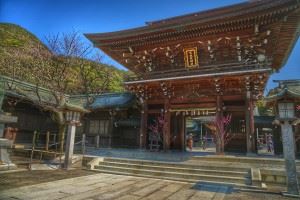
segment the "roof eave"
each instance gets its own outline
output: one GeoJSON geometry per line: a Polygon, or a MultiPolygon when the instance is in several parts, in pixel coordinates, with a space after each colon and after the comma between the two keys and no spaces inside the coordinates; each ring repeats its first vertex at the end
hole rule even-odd
{"type": "MultiPolygon", "coordinates": [[[[148,34],[165,30],[170,29],[176,28],[177,22],[173,22],[171,23],[160,23],[160,25],[153,25],[143,26],[135,28],[118,31],[113,32],[99,33],[88,33],[84,34],[87,38],[93,41],[102,41],[116,39],[121,39],[130,37],[134,37],[138,35],[148,34]]],[[[197,24],[201,25],[202,24],[210,23],[220,20],[221,18],[224,23],[224,20],[229,21],[233,18],[251,14],[251,13],[258,12],[255,8],[246,9],[248,5],[256,4],[256,2],[251,3],[247,2],[248,3],[241,3],[246,5],[244,9],[240,9],[243,11],[236,12],[235,7],[239,7],[241,4],[237,4],[229,6],[232,9],[224,14],[220,14],[216,13],[217,16],[214,15],[207,18],[202,22],[197,24]]],[[[221,11],[227,7],[219,8],[208,10],[211,12],[221,11]]],[[[257,6],[264,6],[268,5],[271,1],[265,1],[267,2],[262,2],[257,6]]],[[[180,27],[182,23],[189,25],[190,20],[180,22],[180,27]]],[[[209,11],[203,11],[198,13],[198,18],[202,14],[209,11]]],[[[277,4],[272,7],[278,7],[282,4],[277,4]]],[[[180,18],[186,15],[175,17],[180,18]]],[[[199,22],[204,19],[199,18],[199,22]]],[[[259,10],[260,13],[264,10],[259,10]]],[[[97,45],[102,45],[97,42],[97,45]]],[[[291,2],[294,0],[288,0],[291,2]]],[[[298,5],[300,4],[298,1],[297,4],[298,5]]],[[[167,20],[169,19],[164,19],[167,20]]],[[[160,20],[163,21],[165,20],[160,20]]]]}
{"type": "Polygon", "coordinates": [[[288,89],[289,88],[284,88],[284,89],[280,91],[280,92],[270,96],[265,97],[266,102],[272,102],[277,101],[286,97],[290,97],[295,98],[300,100],[300,94],[297,93],[293,91],[288,89]]]}

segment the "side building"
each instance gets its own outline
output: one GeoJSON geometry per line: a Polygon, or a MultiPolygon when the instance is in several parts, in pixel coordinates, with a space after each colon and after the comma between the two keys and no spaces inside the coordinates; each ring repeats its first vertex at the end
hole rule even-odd
{"type": "MultiPolygon", "coordinates": [[[[86,134],[87,145],[102,148],[108,148],[112,147],[117,148],[137,148],[139,145],[139,139],[138,135],[140,123],[138,107],[135,95],[126,92],[124,93],[110,93],[98,95],[90,95],[90,103],[87,104],[86,97],[82,95],[66,95],[69,105],[79,106],[90,110],[91,112],[83,116],[82,120],[82,125],[76,129],[76,141],[82,140],[82,134],[86,134]]],[[[37,104],[34,103],[37,97],[35,92],[36,86],[28,83],[16,80],[12,80],[7,77],[1,77],[4,82],[13,84],[15,86],[5,89],[5,95],[2,107],[3,111],[19,118],[17,123],[7,124],[5,128],[14,128],[18,129],[15,140],[15,144],[22,148],[31,148],[34,131],[38,133],[37,140],[37,145],[43,147],[46,140],[46,133],[50,131],[50,144],[54,148],[54,144],[58,142],[58,127],[53,118],[51,112],[45,110],[37,104]]],[[[39,88],[39,93],[44,101],[51,104],[51,96],[48,90],[43,88],[39,88]]],[[[5,84],[6,88],[10,84],[5,84]]]]}

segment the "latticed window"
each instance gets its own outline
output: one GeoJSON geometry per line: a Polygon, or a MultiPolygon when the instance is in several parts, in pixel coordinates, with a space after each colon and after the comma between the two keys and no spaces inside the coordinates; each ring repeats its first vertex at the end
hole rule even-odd
{"type": "Polygon", "coordinates": [[[109,120],[92,120],[91,119],[90,124],[89,130],[90,134],[97,134],[104,135],[108,135],[109,127],[109,120]]]}
{"type": "Polygon", "coordinates": [[[107,135],[108,133],[109,121],[107,120],[100,120],[99,123],[99,134],[102,135],[107,135]]]}
{"type": "Polygon", "coordinates": [[[295,112],[294,103],[278,103],[279,113],[279,117],[284,119],[285,117],[285,119],[294,118],[295,116],[295,112]]]}

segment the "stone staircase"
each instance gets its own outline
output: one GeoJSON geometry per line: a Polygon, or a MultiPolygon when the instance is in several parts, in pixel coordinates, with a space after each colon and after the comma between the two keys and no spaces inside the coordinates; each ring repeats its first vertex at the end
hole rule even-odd
{"type": "MultiPolygon", "coordinates": [[[[244,165],[246,164],[251,165],[270,166],[284,166],[284,159],[280,158],[264,157],[252,157],[232,156],[220,156],[214,155],[216,156],[194,156],[190,158],[190,161],[199,162],[222,162],[226,164],[227,163],[234,165],[238,164],[239,165],[244,165]]],[[[300,166],[300,160],[296,160],[296,164],[300,166]]]]}
{"type": "Polygon", "coordinates": [[[87,166],[91,169],[104,173],[116,174],[154,178],[187,182],[196,183],[211,183],[224,184],[233,186],[246,187],[252,187],[259,188],[256,186],[251,186],[251,172],[250,168],[246,168],[238,167],[234,168],[230,167],[218,166],[194,165],[181,163],[169,162],[148,161],[144,160],[124,159],[112,158],[104,157],[100,158],[98,157],[89,162],[87,166]]]}

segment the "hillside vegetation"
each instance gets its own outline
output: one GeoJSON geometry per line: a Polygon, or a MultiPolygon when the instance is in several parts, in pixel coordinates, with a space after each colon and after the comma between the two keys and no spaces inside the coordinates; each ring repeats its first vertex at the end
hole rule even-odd
{"type": "MultiPolygon", "coordinates": [[[[28,69],[35,67],[40,70],[47,70],[47,65],[36,61],[41,59],[37,57],[36,51],[39,51],[38,55],[45,57],[43,58],[47,63],[47,58],[51,56],[52,52],[34,35],[20,26],[14,24],[0,23],[0,75],[3,75],[20,79],[24,81],[36,84],[31,73],[28,69]]],[[[93,84],[92,88],[104,88],[103,92],[119,92],[124,90],[123,85],[124,77],[128,72],[120,70],[112,66],[90,60],[80,58],[81,62],[88,67],[93,67],[103,72],[103,79],[99,78],[93,84]],[[109,82],[104,76],[107,76],[109,73],[109,82]]],[[[66,92],[73,94],[83,94],[82,83],[78,82],[79,70],[75,63],[70,72],[71,81],[69,81],[70,86],[66,92]]],[[[63,57],[58,58],[60,62],[71,58],[63,57]]],[[[46,82],[45,85],[40,85],[46,87],[47,87],[46,82]]],[[[94,76],[92,72],[90,76],[94,76]]],[[[76,57],[74,60],[78,60],[76,57]]]]}

